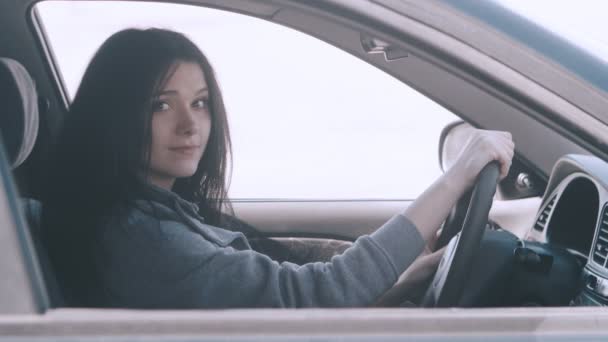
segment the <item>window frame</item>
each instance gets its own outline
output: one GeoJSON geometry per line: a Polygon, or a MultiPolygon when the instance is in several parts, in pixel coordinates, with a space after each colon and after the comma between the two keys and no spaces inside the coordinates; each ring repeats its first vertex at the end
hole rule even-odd
{"type": "MultiPolygon", "coordinates": [[[[386,56],[356,53],[351,50],[345,50],[333,41],[308,32],[300,27],[295,27],[286,22],[276,20],[279,11],[273,8],[273,12],[268,8],[257,10],[254,14],[241,11],[235,11],[229,6],[218,6],[213,1],[203,0],[200,5],[182,1],[157,1],[161,3],[189,6],[188,5],[219,10],[256,18],[267,21],[271,25],[278,25],[302,32],[306,35],[320,40],[330,45],[334,48],[349,55],[353,58],[368,64],[378,72],[393,78],[399,83],[412,89],[417,95],[444,107],[445,113],[450,113],[455,116],[445,121],[446,125],[458,118],[456,114],[451,112],[449,108],[441,105],[415,87],[395,77],[395,73],[375,63],[386,56]]],[[[387,197],[379,194],[356,196],[341,195],[313,196],[309,195],[305,196],[300,195],[286,196],[267,196],[259,195],[234,196],[234,201],[269,200],[324,200],[356,200],[365,201],[369,200],[380,201],[409,201],[418,196],[422,190],[417,193],[406,193],[406,189],[403,196],[399,197],[392,195],[387,197]]],[[[64,108],[67,112],[70,102],[67,87],[60,68],[60,64],[53,50],[52,43],[44,26],[39,9],[34,5],[33,10],[33,16],[38,27],[37,31],[47,57],[51,61],[50,66],[64,102],[64,108]]],[[[107,1],[100,0],[96,2],[119,3],[122,1],[107,1]]],[[[146,1],[126,0],[124,2],[138,3],[146,1]]],[[[439,141],[439,132],[442,127],[437,126],[439,130],[435,140],[439,141]]],[[[436,167],[437,171],[441,171],[437,162],[436,167]]],[[[359,34],[365,37],[365,32],[359,34]]],[[[431,149],[434,155],[436,149],[431,149]]],[[[407,143],[403,148],[408,149],[407,143]]]]}

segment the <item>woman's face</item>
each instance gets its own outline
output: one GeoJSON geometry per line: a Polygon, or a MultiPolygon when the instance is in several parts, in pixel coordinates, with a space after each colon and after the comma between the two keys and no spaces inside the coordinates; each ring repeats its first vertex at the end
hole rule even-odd
{"type": "Polygon", "coordinates": [[[211,128],[211,116],[209,110],[209,94],[203,71],[197,63],[180,62],[162,89],[153,100],[153,109],[151,129],[150,164],[148,172],[148,182],[166,189],[171,189],[176,178],[193,176],[207,144],[211,128]]]}

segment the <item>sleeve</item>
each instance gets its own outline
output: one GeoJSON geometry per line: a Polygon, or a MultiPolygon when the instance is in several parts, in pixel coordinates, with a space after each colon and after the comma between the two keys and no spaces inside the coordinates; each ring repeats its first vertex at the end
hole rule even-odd
{"type": "MultiPolygon", "coordinates": [[[[128,262],[114,263],[130,281],[120,280],[110,281],[113,293],[117,293],[121,298],[132,298],[136,302],[124,305],[139,307],[195,308],[264,307],[354,307],[367,306],[394,284],[398,277],[415,259],[423,249],[424,242],[415,226],[404,215],[396,215],[373,234],[360,237],[353,245],[342,254],[332,258],[330,262],[299,265],[285,262],[280,264],[263,254],[250,250],[236,250],[230,247],[220,247],[175,221],[161,221],[159,229],[161,234],[152,238],[135,236],[137,247],[129,246],[125,242],[134,240],[133,235],[128,239],[121,239],[125,253],[130,253],[128,262]]],[[[149,230],[149,227],[138,227],[137,231],[149,230]]]]}

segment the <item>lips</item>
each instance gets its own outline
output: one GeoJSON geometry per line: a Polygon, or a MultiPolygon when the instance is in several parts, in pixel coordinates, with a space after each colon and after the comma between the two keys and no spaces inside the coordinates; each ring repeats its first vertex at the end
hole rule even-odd
{"type": "Polygon", "coordinates": [[[200,147],[201,146],[195,145],[186,145],[182,146],[170,147],[169,150],[176,153],[186,155],[192,155],[197,152],[200,147]]]}

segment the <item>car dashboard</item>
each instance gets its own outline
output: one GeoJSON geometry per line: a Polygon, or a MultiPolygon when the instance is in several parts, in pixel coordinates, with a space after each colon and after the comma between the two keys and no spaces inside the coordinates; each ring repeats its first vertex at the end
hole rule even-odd
{"type": "Polygon", "coordinates": [[[572,300],[571,306],[608,305],[608,164],[595,157],[580,155],[567,155],[560,159],[553,168],[546,191],[534,224],[527,238],[531,240],[542,242],[558,247],[564,248],[580,259],[584,265],[581,281],[581,289],[576,297],[572,300]]]}

